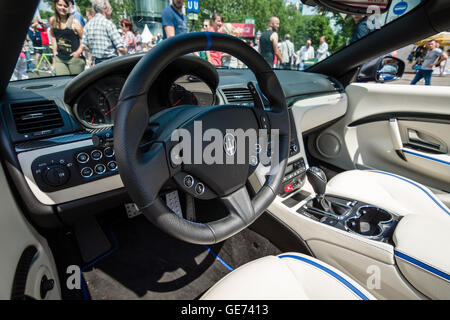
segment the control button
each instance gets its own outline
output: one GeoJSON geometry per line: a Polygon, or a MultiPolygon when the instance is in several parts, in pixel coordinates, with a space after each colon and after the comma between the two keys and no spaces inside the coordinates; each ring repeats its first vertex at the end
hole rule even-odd
{"type": "Polygon", "coordinates": [[[105,156],[108,157],[113,157],[115,153],[113,149],[114,148],[108,147],[103,150],[105,151],[103,151],[105,156]]]}
{"type": "Polygon", "coordinates": [[[264,116],[261,116],[260,118],[263,130],[264,129],[268,129],[269,127],[268,119],[264,116]]]}
{"type": "Polygon", "coordinates": [[[205,186],[201,183],[197,183],[197,185],[195,187],[195,191],[198,195],[202,195],[205,191],[205,186]]]}
{"type": "Polygon", "coordinates": [[[91,177],[93,175],[93,171],[92,168],[88,167],[86,167],[81,170],[81,175],[85,178],[91,177]]]}
{"type": "Polygon", "coordinates": [[[70,173],[66,167],[62,165],[56,165],[54,166],[48,167],[44,174],[44,179],[46,183],[52,186],[59,186],[63,185],[68,182],[70,175],[70,173]]]}
{"type": "Polygon", "coordinates": [[[89,161],[89,157],[87,153],[81,152],[83,153],[79,153],[76,158],[79,163],[85,163],[89,161]]]}
{"type": "Polygon", "coordinates": [[[97,164],[94,169],[97,174],[103,174],[106,170],[106,169],[105,165],[101,164],[97,164]]]}
{"type": "Polygon", "coordinates": [[[256,156],[252,155],[251,157],[250,155],[249,162],[251,166],[257,166],[258,164],[258,158],[256,156]]]}
{"type": "Polygon", "coordinates": [[[112,161],[108,162],[107,166],[110,171],[114,171],[117,170],[117,166],[118,167],[116,162],[115,161],[112,161]]]}
{"type": "Polygon", "coordinates": [[[186,175],[183,182],[184,184],[187,188],[191,188],[194,184],[194,178],[192,176],[188,175],[186,175]]]}
{"type": "Polygon", "coordinates": [[[293,190],[293,185],[291,184],[289,184],[284,187],[284,191],[287,193],[293,190]]]}
{"type": "Polygon", "coordinates": [[[94,150],[91,152],[91,156],[93,160],[100,160],[102,157],[102,152],[98,150],[94,150]]]}

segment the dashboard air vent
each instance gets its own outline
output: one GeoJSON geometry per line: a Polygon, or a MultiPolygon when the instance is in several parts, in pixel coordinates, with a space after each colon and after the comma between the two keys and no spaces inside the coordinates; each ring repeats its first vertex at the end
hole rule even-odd
{"type": "Polygon", "coordinates": [[[228,89],[222,89],[222,90],[225,95],[226,99],[229,104],[238,104],[245,105],[254,104],[253,96],[248,88],[230,88],[228,89]]]}
{"type": "Polygon", "coordinates": [[[11,109],[18,133],[23,134],[37,132],[41,132],[65,126],[58,107],[54,101],[34,101],[36,102],[16,103],[11,105],[11,109]]]}

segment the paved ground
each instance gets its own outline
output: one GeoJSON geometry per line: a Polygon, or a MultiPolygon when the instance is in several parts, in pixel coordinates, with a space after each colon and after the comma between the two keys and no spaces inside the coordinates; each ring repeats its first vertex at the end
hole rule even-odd
{"type": "MultiPolygon", "coordinates": [[[[436,86],[450,86],[450,76],[448,73],[447,75],[441,76],[437,75],[433,75],[432,79],[431,80],[431,85],[436,86]]],[[[388,84],[410,84],[415,75],[416,74],[410,73],[405,73],[402,78],[402,79],[391,82],[388,82],[388,84]]],[[[425,85],[424,81],[422,80],[415,85],[425,85]]]]}

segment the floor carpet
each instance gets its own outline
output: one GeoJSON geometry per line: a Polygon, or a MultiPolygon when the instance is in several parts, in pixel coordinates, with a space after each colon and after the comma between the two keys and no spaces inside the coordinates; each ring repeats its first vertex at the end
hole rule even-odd
{"type": "Polygon", "coordinates": [[[102,223],[114,247],[100,259],[87,265],[83,268],[85,298],[96,300],[123,299],[195,299],[199,297],[215,283],[234,269],[252,260],[269,255],[275,255],[282,252],[278,249],[265,238],[250,230],[246,229],[223,242],[212,246],[206,246],[190,244],[176,239],[159,230],[141,215],[132,219],[128,219],[114,222],[108,221],[102,223]]]}

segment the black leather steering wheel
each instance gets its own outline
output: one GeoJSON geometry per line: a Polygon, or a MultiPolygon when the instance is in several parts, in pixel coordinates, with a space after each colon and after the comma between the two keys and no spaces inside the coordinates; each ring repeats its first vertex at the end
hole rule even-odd
{"type": "MultiPolygon", "coordinates": [[[[177,238],[188,242],[200,244],[213,244],[224,240],[245,228],[257,219],[275,198],[285,171],[288,157],[290,128],[289,115],[283,90],[274,72],[261,56],[252,48],[237,38],[224,34],[204,32],[198,32],[175,37],[164,41],[146,54],[134,68],[127,79],[120,96],[115,120],[114,137],[114,146],[121,178],[129,194],[146,217],[159,228],[177,238]],[[165,67],[179,56],[203,50],[212,50],[225,52],[237,57],[254,72],[260,89],[270,103],[270,110],[254,107],[235,105],[213,106],[208,107],[186,106],[167,109],[151,117],[153,135],[150,143],[142,147],[142,139],[149,125],[148,90],[165,67]],[[198,121],[202,123],[202,132],[214,128],[225,134],[230,129],[256,130],[267,127],[279,132],[278,154],[279,161],[271,164],[271,168],[265,183],[252,200],[245,185],[252,168],[248,161],[243,164],[198,164],[174,163],[171,153],[175,144],[171,139],[172,131],[182,128],[195,135],[198,121]],[[181,189],[199,199],[219,198],[228,210],[229,214],[225,218],[207,223],[192,222],[179,217],[168,208],[158,195],[162,187],[169,179],[173,179],[181,189]],[[203,185],[203,192],[197,192],[198,181],[203,185]],[[187,176],[193,178],[194,184],[189,187],[190,181],[187,176]]],[[[200,152],[204,151],[205,143],[201,142],[199,147],[200,152]]],[[[231,156],[224,152],[224,160],[231,156]]],[[[246,144],[246,148],[253,147],[246,144]]]]}

